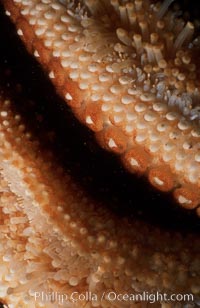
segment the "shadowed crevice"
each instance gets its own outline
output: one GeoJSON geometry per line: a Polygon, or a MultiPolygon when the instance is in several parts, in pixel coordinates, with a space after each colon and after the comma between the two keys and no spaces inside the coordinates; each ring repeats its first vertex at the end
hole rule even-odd
{"type": "Polygon", "coordinates": [[[1,41],[5,43],[0,47],[0,59],[1,83],[15,102],[14,108],[22,114],[25,119],[27,127],[38,139],[43,140],[43,146],[49,148],[53,147],[55,154],[62,165],[81,186],[94,198],[101,201],[119,216],[125,216],[131,219],[135,219],[135,216],[150,223],[165,229],[174,229],[183,232],[191,231],[198,232],[200,224],[197,217],[191,212],[183,210],[173,202],[172,198],[167,194],[163,194],[154,190],[143,177],[139,178],[126,172],[119,162],[117,157],[101,149],[97,144],[91,132],[86,128],[79,124],[63,100],[58,97],[53,87],[42,70],[39,64],[30,56],[29,56],[19,38],[16,36],[14,27],[4,15],[1,6],[0,25],[1,30],[0,35],[1,41]],[[52,138],[46,140],[45,145],[43,137],[47,129],[52,131],[52,138]]]}

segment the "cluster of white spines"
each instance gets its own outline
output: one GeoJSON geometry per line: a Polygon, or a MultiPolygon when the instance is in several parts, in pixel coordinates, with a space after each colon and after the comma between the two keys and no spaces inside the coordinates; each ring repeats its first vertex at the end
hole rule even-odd
{"type": "MultiPolygon", "coordinates": [[[[1,123],[2,151],[5,157],[0,162],[0,171],[2,178],[6,177],[4,188],[8,193],[2,201],[2,218],[6,218],[3,214],[8,215],[7,226],[3,226],[3,235],[0,255],[2,259],[0,274],[4,285],[1,296],[9,299],[12,304],[21,301],[29,307],[34,306],[32,302],[33,290],[46,291],[51,280],[53,290],[71,291],[73,287],[94,290],[99,286],[99,294],[112,286],[118,290],[142,291],[158,287],[164,290],[176,291],[181,289],[199,294],[199,277],[198,240],[165,234],[151,230],[140,223],[132,223],[128,232],[123,222],[115,221],[108,212],[102,210],[91,201],[81,196],[81,192],[72,183],[73,189],[66,190],[66,184],[54,172],[55,182],[51,177],[44,160],[43,183],[34,171],[42,172],[42,165],[32,155],[32,159],[35,169],[27,166],[27,159],[16,152],[12,151],[12,145],[19,147],[24,126],[19,124],[14,128],[8,101],[0,113],[1,123]],[[6,206],[16,194],[21,195],[10,207],[6,206]],[[19,209],[24,213],[18,217],[19,209]],[[13,132],[11,140],[8,133],[13,132]],[[26,240],[21,243],[22,235],[26,240]],[[26,292],[31,296],[23,297],[26,292]],[[159,252],[154,252],[157,246],[159,252]],[[13,238],[8,240],[11,233],[13,238]],[[16,138],[16,131],[20,131],[16,138]],[[19,178],[14,177],[15,172],[19,178]]],[[[196,182],[196,173],[199,167],[195,164],[200,161],[196,145],[191,149],[191,138],[186,139],[186,134],[189,129],[194,141],[199,139],[199,135],[183,122],[179,114],[169,111],[165,102],[153,101],[156,93],[143,93],[144,73],[134,57],[130,60],[137,64],[134,68],[136,87],[133,86],[132,70],[128,71],[124,66],[123,50],[119,50],[118,40],[128,48],[129,42],[125,31],[120,24],[111,46],[107,45],[111,36],[105,37],[99,34],[107,48],[106,52],[98,50],[98,26],[92,28],[84,19],[80,25],[71,13],[67,15],[62,6],[49,0],[42,0],[35,5],[32,1],[18,0],[23,18],[28,16],[29,23],[34,30],[37,38],[44,41],[45,53],[50,52],[53,60],[59,60],[58,64],[69,73],[70,80],[76,82],[82,94],[82,100],[90,98],[91,106],[82,105],[83,120],[95,130],[106,130],[105,143],[111,148],[117,151],[133,151],[133,155],[128,158],[132,167],[145,171],[150,159],[149,155],[143,148],[144,142],[152,153],[160,152],[165,162],[174,161],[173,147],[177,147],[177,139],[181,145],[176,153],[175,168],[189,174],[190,180],[196,182]],[[97,42],[92,46],[87,43],[91,34],[97,34],[97,42]],[[115,55],[110,52],[114,43],[115,55]],[[133,149],[133,132],[138,131],[135,136],[133,149]],[[97,111],[103,116],[102,124],[97,111]],[[101,63],[101,59],[107,59],[108,63],[101,63]],[[158,144],[162,135],[163,145],[158,144]],[[189,160],[188,151],[193,152],[189,160]],[[82,36],[82,26],[85,30],[82,36]],[[117,61],[113,64],[113,57],[117,61]]],[[[163,170],[152,176],[159,187],[165,182],[159,175],[163,170]]],[[[66,99],[73,102],[75,94],[70,90],[65,93],[66,99]]],[[[56,69],[50,71],[50,77],[55,80],[58,76],[56,69]]],[[[134,37],[134,42],[139,50],[140,37],[134,37]]],[[[187,198],[179,195],[180,202],[188,202],[187,198]]],[[[40,50],[35,49],[35,56],[41,58],[40,50]]],[[[147,66],[145,76],[151,73],[152,68],[147,66]]],[[[163,85],[158,83],[159,93],[163,91],[163,85]]],[[[108,301],[100,303],[102,307],[108,307],[108,301]]],[[[23,29],[18,29],[19,34],[23,37],[23,29]]],[[[154,157],[153,164],[157,164],[158,159],[154,157]]],[[[151,88],[146,81],[145,89],[151,88]]],[[[61,86],[65,86],[66,81],[62,81],[61,86]]],[[[15,121],[19,121],[19,116],[15,116],[15,121]]],[[[139,6],[142,1],[136,1],[139,6]]]]}
{"type": "MultiPolygon", "coordinates": [[[[199,164],[198,151],[199,134],[185,118],[196,120],[199,113],[197,105],[199,97],[199,89],[196,79],[198,74],[192,55],[193,47],[188,45],[194,29],[191,23],[184,24],[182,20],[173,20],[173,13],[166,12],[171,1],[165,1],[162,6],[151,5],[146,1],[111,1],[109,5],[98,1],[88,1],[82,2],[78,5],[72,1],[67,2],[66,8],[61,4],[44,0],[36,4],[29,2],[24,2],[20,12],[27,20],[31,26],[36,36],[35,43],[35,55],[42,63],[46,61],[49,71],[49,75],[82,121],[95,131],[105,131],[105,136],[100,138],[105,147],[119,153],[124,153],[128,167],[144,172],[148,170],[151,182],[161,189],[169,190],[186,182],[193,184],[199,184],[199,164]],[[139,162],[134,155],[142,146],[149,154],[142,152],[145,160],[139,162]],[[76,5],[81,13],[81,4],[91,13],[80,15],[78,19],[76,5]],[[170,167],[161,175],[162,164],[166,164],[170,167]],[[37,40],[43,43],[45,51],[38,47],[37,40]],[[152,175],[157,166],[159,170],[156,175],[152,175]],[[97,21],[96,16],[98,11],[102,12],[97,21]],[[111,8],[111,16],[107,12],[107,7],[111,8]],[[179,174],[178,182],[173,174],[179,174]],[[169,177],[166,184],[164,180],[165,176],[169,177]],[[138,147],[133,153],[132,147],[138,147]],[[129,158],[129,151],[132,151],[129,158]]],[[[200,197],[196,196],[195,207],[200,197]]],[[[24,31],[19,29],[22,36],[24,31]]]]}
{"type": "MultiPolygon", "coordinates": [[[[161,100],[169,101],[169,105],[177,106],[182,109],[185,116],[192,111],[191,120],[197,117],[192,107],[193,95],[187,91],[189,87],[193,93],[192,82],[195,78],[195,65],[191,61],[190,57],[187,51],[176,52],[188,37],[188,33],[185,29],[192,29],[192,25],[188,23],[183,29],[177,39],[173,38],[174,46],[168,46],[169,36],[173,36],[172,32],[167,32],[165,24],[168,19],[160,25],[153,8],[151,8],[151,15],[148,11],[141,19],[140,15],[140,10],[143,14],[143,2],[138,0],[135,4],[135,9],[132,2],[124,5],[115,4],[115,11],[118,6],[120,15],[120,8],[127,8],[126,17],[131,16],[130,11],[135,10],[137,18],[142,20],[135,23],[137,24],[131,27],[130,31],[119,27],[116,30],[116,37],[112,39],[113,35],[112,33],[106,38],[104,38],[106,29],[108,31],[110,25],[105,25],[102,20],[95,26],[94,21],[89,18],[83,18],[81,25],[87,30],[82,31],[72,16],[61,16],[59,11],[63,10],[62,6],[57,4],[52,4],[50,9],[50,4],[39,4],[33,9],[22,10],[22,15],[30,14],[33,17],[29,19],[29,23],[36,27],[36,35],[40,38],[44,36],[44,45],[48,48],[53,48],[53,56],[57,57],[61,57],[61,63],[65,69],[79,69],[78,63],[80,59],[76,59],[76,54],[81,50],[89,54],[95,62],[104,60],[104,53],[107,54],[106,60],[111,62],[110,69],[112,73],[118,72],[125,75],[131,84],[136,86],[139,92],[145,92],[146,98],[149,94],[152,100],[154,98],[161,100]],[[45,26],[46,18],[51,24],[51,21],[57,22],[51,30],[45,26]],[[185,100],[181,99],[180,94],[184,91],[190,103],[185,104],[185,100]],[[175,57],[174,63],[171,64],[170,53],[175,57]],[[188,70],[191,71],[191,79],[188,83],[188,70]],[[95,35],[97,36],[93,43],[91,42],[95,35]],[[144,18],[149,18],[150,21],[144,21],[144,18]],[[56,9],[59,13],[56,19],[56,9]],[[67,44],[69,44],[69,50],[66,50],[67,44]],[[150,31],[151,26],[155,32],[150,31]],[[129,57],[129,61],[125,62],[127,57],[129,57]],[[173,47],[174,51],[168,48],[173,47]],[[115,69],[118,62],[118,69],[115,69]],[[187,74],[187,84],[185,80],[187,74]],[[86,42],[83,42],[85,36],[86,42]],[[180,71],[180,65],[183,66],[180,71]],[[59,40],[56,39],[60,36],[59,40]]],[[[78,73],[73,72],[72,76],[74,80],[78,80],[78,73]]],[[[95,76],[90,74],[87,78],[91,80],[95,76]]],[[[93,5],[98,6],[98,2],[92,0],[93,5]]],[[[159,11],[156,7],[157,15],[160,16],[161,7],[159,11]]],[[[88,71],[87,65],[84,70],[88,71]]],[[[122,18],[120,23],[124,24],[122,18]]],[[[196,89],[198,95],[198,89],[196,89]]]]}

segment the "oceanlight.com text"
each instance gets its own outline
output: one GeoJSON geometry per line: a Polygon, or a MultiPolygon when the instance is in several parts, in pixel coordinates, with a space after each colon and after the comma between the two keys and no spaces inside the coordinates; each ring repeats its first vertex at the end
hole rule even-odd
{"type": "Polygon", "coordinates": [[[95,292],[81,292],[75,291],[71,293],[48,292],[34,292],[33,296],[34,296],[35,301],[44,302],[42,303],[49,302],[56,302],[61,305],[67,302],[97,302],[106,301],[113,302],[117,301],[122,302],[147,302],[151,303],[160,302],[193,302],[194,298],[193,294],[170,294],[157,292],[153,293],[145,292],[135,294],[131,293],[118,293],[114,291],[109,291],[96,294],[95,292]]]}

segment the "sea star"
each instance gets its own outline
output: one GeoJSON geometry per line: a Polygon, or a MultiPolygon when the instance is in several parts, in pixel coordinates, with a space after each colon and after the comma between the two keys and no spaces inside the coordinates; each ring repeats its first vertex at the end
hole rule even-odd
{"type": "MultiPolygon", "coordinates": [[[[101,204],[92,200],[76,183],[70,175],[60,167],[54,154],[49,150],[45,150],[44,141],[49,134],[46,130],[40,144],[34,137],[31,132],[27,130],[20,115],[15,110],[15,106],[2,89],[0,100],[0,180],[1,204],[0,218],[3,223],[1,227],[0,266],[1,289],[0,296],[10,307],[122,307],[148,307],[148,301],[147,296],[145,303],[118,299],[112,300],[113,296],[126,294],[130,297],[143,292],[147,294],[158,292],[166,295],[191,293],[188,302],[198,303],[200,294],[199,277],[200,273],[198,236],[190,234],[186,236],[175,232],[166,232],[135,219],[130,222],[127,218],[120,218],[112,213],[101,204]]],[[[162,301],[160,297],[154,307],[171,307],[162,301]]],[[[15,93],[15,98],[20,97],[20,93],[15,93]]],[[[179,305],[185,305],[183,300],[179,305]]]]}
{"type": "MultiPolygon", "coordinates": [[[[90,291],[101,297],[104,291],[114,290],[117,294],[124,293],[150,292],[157,291],[171,293],[195,293],[195,302],[199,302],[199,238],[195,235],[184,236],[173,232],[163,232],[142,222],[133,220],[130,224],[126,219],[120,219],[86,195],[69,174],[60,170],[54,155],[41,149],[43,144],[38,145],[31,136],[15,111],[15,105],[8,100],[5,91],[1,91],[1,98],[1,170],[1,218],[4,223],[1,227],[1,273],[2,277],[1,296],[11,307],[38,307],[42,304],[46,307],[57,307],[58,301],[52,304],[47,300],[40,304],[42,292],[54,292],[71,294],[74,290],[80,294],[90,291]],[[40,298],[34,299],[34,291],[40,292],[40,298]]],[[[100,304],[103,307],[142,307],[148,303],[126,303],[119,301],[111,302],[105,298],[100,304]]],[[[85,300],[71,303],[71,307],[91,307],[93,302],[85,300]]],[[[171,304],[157,303],[156,306],[169,307],[171,304]]],[[[93,305],[99,305],[98,301],[94,300],[93,305]]],[[[70,307],[65,301],[63,306],[70,307]]],[[[180,305],[172,303],[173,307],[180,305]]],[[[180,303],[181,308],[185,303],[180,303]]],[[[15,93],[15,99],[19,95],[15,93]]]]}
{"type": "Polygon", "coordinates": [[[85,124],[94,131],[99,142],[103,148],[119,154],[128,171],[146,175],[152,185],[162,191],[171,191],[179,204],[183,207],[189,209],[195,209],[198,216],[200,215],[200,200],[199,187],[200,183],[199,124],[199,100],[200,96],[198,59],[199,41],[192,39],[195,28],[191,22],[186,23],[181,19],[177,19],[174,12],[167,11],[172,1],[167,0],[161,5],[142,0],[134,1],[67,1],[36,0],[32,1],[8,0],[4,2],[8,14],[16,25],[19,34],[29,50],[46,69],[59,94],[63,96],[81,122],[85,124]]]}

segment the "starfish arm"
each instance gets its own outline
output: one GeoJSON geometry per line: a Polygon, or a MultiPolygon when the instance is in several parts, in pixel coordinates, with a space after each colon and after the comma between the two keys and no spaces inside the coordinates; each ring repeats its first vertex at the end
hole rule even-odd
{"type": "Polygon", "coordinates": [[[196,210],[197,215],[200,215],[200,200],[199,187],[200,161],[199,147],[200,141],[199,128],[195,121],[199,116],[195,101],[199,101],[200,96],[198,80],[199,74],[195,56],[199,47],[194,45],[192,39],[194,28],[192,23],[176,19],[173,12],[166,13],[171,1],[165,1],[162,6],[152,5],[147,1],[132,1],[120,6],[117,0],[100,3],[96,1],[86,1],[81,5],[76,5],[74,1],[17,1],[7,0],[5,4],[6,12],[16,24],[17,31],[31,53],[38,59],[49,75],[58,92],[72,109],[79,120],[95,132],[97,139],[102,147],[119,155],[126,168],[131,172],[145,174],[151,184],[159,190],[172,193],[179,204],[186,209],[196,210]],[[193,47],[188,48],[190,41],[193,47]]]}
{"type": "Polygon", "coordinates": [[[194,235],[185,236],[172,232],[162,232],[158,229],[138,221],[129,222],[125,219],[118,218],[107,209],[96,202],[81,189],[66,171],[62,170],[53,153],[45,150],[26,127],[21,116],[16,111],[13,103],[1,90],[0,105],[0,219],[3,223],[0,227],[0,297],[6,304],[18,307],[55,307],[55,303],[64,307],[90,307],[97,304],[101,307],[113,307],[120,306],[121,302],[116,301],[112,302],[109,298],[109,291],[112,290],[113,294],[129,294],[132,299],[129,303],[131,307],[141,307],[142,303],[132,302],[134,297],[139,293],[156,291],[170,295],[176,293],[192,293],[187,301],[198,300],[200,294],[199,285],[199,252],[198,237],[194,235]],[[93,303],[87,299],[87,292],[93,295],[93,303]],[[86,297],[81,300],[77,300],[76,294],[82,294],[86,297]]]}

